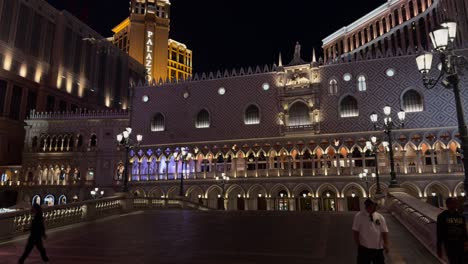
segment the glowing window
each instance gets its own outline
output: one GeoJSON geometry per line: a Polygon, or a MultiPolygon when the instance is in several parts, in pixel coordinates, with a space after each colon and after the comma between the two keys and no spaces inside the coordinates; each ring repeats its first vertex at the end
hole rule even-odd
{"type": "Polygon", "coordinates": [[[197,128],[209,128],[210,126],[210,115],[206,109],[203,109],[198,113],[195,126],[197,128]]]}
{"type": "Polygon", "coordinates": [[[361,75],[358,78],[358,90],[361,91],[366,91],[367,89],[367,84],[365,76],[361,75]]]}
{"type": "Polygon", "coordinates": [[[395,70],[390,68],[391,69],[387,69],[386,71],[386,75],[389,77],[393,77],[395,74],[395,70]]]}
{"type": "Polygon", "coordinates": [[[338,91],[337,82],[335,79],[331,79],[329,83],[329,94],[332,95],[336,95],[338,91]]]}
{"type": "Polygon", "coordinates": [[[220,95],[224,95],[226,91],[224,87],[222,87],[218,89],[218,94],[220,95]]]}
{"type": "Polygon", "coordinates": [[[402,109],[406,112],[419,112],[423,111],[423,100],[421,95],[416,91],[412,89],[405,92],[402,98],[402,109]]]}
{"type": "Polygon", "coordinates": [[[270,89],[270,85],[268,83],[264,83],[262,86],[263,90],[266,91],[270,89]]]}
{"type": "Polygon", "coordinates": [[[154,132],[158,132],[165,131],[165,119],[163,115],[161,113],[157,113],[153,118],[151,121],[151,131],[154,132]]]}
{"type": "Polygon", "coordinates": [[[251,105],[246,109],[244,119],[244,123],[247,125],[259,124],[260,122],[260,116],[259,109],[258,107],[254,105],[251,105]]]}
{"type": "Polygon", "coordinates": [[[340,103],[340,117],[344,118],[349,117],[355,117],[359,116],[359,112],[357,100],[354,97],[350,96],[345,96],[340,103]]]}
{"type": "Polygon", "coordinates": [[[352,75],[349,73],[347,73],[343,75],[343,80],[346,81],[350,81],[352,79],[352,75]]]}

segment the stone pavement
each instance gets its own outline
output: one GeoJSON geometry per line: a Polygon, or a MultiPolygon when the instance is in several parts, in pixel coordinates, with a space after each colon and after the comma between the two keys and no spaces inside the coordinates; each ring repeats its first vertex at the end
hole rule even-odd
{"type": "MultiPolygon", "coordinates": [[[[84,263],[88,264],[101,263],[172,263],[177,264],[192,263],[199,264],[215,263],[232,264],[291,263],[295,264],[334,263],[355,263],[355,247],[352,237],[351,226],[354,213],[330,213],[251,211],[231,212],[213,211],[209,212],[172,210],[156,210],[114,217],[89,223],[48,231],[49,238],[45,242],[46,248],[52,263],[84,263]]],[[[388,214],[391,243],[390,253],[387,257],[387,263],[439,263],[395,220],[388,214]]],[[[22,253],[26,237],[22,237],[13,241],[0,243],[0,263],[11,264],[16,263],[18,256],[22,253]]],[[[25,263],[41,263],[36,248],[25,263]]]]}

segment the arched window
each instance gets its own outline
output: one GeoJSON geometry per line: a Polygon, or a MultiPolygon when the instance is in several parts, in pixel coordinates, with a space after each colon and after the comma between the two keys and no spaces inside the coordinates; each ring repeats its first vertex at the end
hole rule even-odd
{"type": "Polygon", "coordinates": [[[331,79],[329,83],[329,94],[332,95],[336,95],[338,91],[337,82],[335,79],[331,79]]]}
{"type": "Polygon", "coordinates": [[[205,108],[198,113],[195,126],[197,128],[209,128],[210,126],[210,115],[209,113],[205,108]]]}
{"type": "Polygon", "coordinates": [[[359,76],[358,77],[358,90],[361,91],[366,91],[367,89],[367,84],[365,76],[361,75],[359,76]]]}
{"type": "Polygon", "coordinates": [[[165,120],[164,116],[160,113],[157,113],[153,118],[151,121],[151,130],[152,132],[156,132],[165,131],[165,120]]]}
{"type": "Polygon", "coordinates": [[[249,105],[245,112],[244,121],[244,122],[246,125],[259,124],[260,122],[260,116],[259,109],[258,107],[254,105],[249,105]]]}
{"type": "Polygon", "coordinates": [[[403,94],[402,101],[402,109],[406,112],[419,112],[423,111],[423,100],[421,95],[416,91],[412,89],[407,91],[403,94]]]}
{"type": "Polygon", "coordinates": [[[340,117],[344,118],[349,117],[355,117],[359,116],[359,112],[357,100],[352,96],[348,95],[341,100],[340,107],[340,117]]]}
{"type": "Polygon", "coordinates": [[[289,112],[288,126],[297,126],[310,125],[311,123],[309,113],[309,108],[305,103],[301,102],[296,102],[290,107],[289,112]]]}

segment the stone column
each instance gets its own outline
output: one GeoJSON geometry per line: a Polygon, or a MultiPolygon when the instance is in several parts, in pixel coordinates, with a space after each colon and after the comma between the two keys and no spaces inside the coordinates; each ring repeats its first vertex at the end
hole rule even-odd
{"type": "Polygon", "coordinates": [[[237,159],[239,158],[232,158],[231,167],[231,171],[232,169],[234,171],[233,176],[234,174],[234,178],[237,178],[237,159]]]}
{"type": "Polygon", "coordinates": [[[160,174],[159,176],[160,165],[160,161],[158,160],[156,160],[155,173],[156,177],[154,178],[157,180],[159,180],[160,174]]]}
{"type": "Polygon", "coordinates": [[[450,149],[444,149],[444,154],[446,158],[447,163],[447,167],[448,173],[451,173],[452,171],[452,166],[450,149]]]}
{"type": "Polygon", "coordinates": [[[422,172],[422,163],[421,154],[421,150],[416,150],[417,157],[416,164],[416,168],[417,172],[421,174],[422,172]]]}
{"type": "Polygon", "coordinates": [[[165,175],[165,180],[168,180],[169,172],[168,173],[169,169],[169,162],[171,161],[166,159],[165,162],[166,162],[165,175]]]}
{"type": "Polygon", "coordinates": [[[437,169],[435,155],[435,151],[433,150],[429,150],[430,152],[431,157],[429,158],[431,158],[432,168],[433,173],[437,173],[437,169]]]}
{"type": "Polygon", "coordinates": [[[340,160],[341,160],[340,158],[340,154],[338,151],[336,154],[335,152],[336,160],[336,172],[338,176],[341,175],[341,171],[340,160]]]}

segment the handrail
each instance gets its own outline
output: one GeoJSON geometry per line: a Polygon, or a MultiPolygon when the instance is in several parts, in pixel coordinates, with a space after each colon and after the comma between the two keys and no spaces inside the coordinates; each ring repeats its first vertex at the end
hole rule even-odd
{"type": "Polygon", "coordinates": [[[442,211],[442,209],[435,207],[416,198],[404,192],[389,192],[386,203],[388,209],[391,213],[402,225],[406,227],[409,232],[417,239],[437,258],[437,246],[436,242],[437,236],[436,232],[437,224],[437,217],[442,211]]]}
{"type": "MultiPolygon", "coordinates": [[[[47,229],[69,225],[93,220],[109,216],[137,210],[171,207],[189,208],[206,211],[214,209],[182,198],[175,198],[169,199],[144,197],[144,198],[137,197],[133,198],[121,197],[116,197],[105,198],[48,207],[43,208],[44,223],[47,229]]],[[[24,234],[26,229],[31,225],[32,217],[30,210],[20,210],[16,211],[0,214],[0,241],[24,234]]]]}

